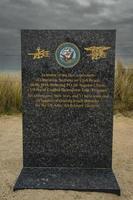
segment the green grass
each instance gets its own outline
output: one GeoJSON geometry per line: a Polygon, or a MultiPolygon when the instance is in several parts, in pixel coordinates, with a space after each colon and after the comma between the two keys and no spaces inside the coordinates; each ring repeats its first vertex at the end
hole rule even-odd
{"type": "MultiPolygon", "coordinates": [[[[123,113],[127,111],[133,111],[133,70],[125,70],[125,69],[122,63],[119,61],[117,64],[116,68],[115,77],[115,87],[114,106],[114,111],[123,113]]],[[[21,83],[20,76],[18,75],[5,75],[1,74],[0,77],[0,114],[8,114],[17,113],[21,112],[21,83]]]]}

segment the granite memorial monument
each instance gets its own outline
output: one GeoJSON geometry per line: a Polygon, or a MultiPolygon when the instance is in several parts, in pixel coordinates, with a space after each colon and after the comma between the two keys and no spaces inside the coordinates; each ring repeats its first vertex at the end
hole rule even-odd
{"type": "Polygon", "coordinates": [[[114,193],[120,195],[120,190],[112,169],[112,138],[113,116],[114,71],[115,63],[115,30],[22,30],[21,34],[22,56],[22,69],[23,121],[23,168],[14,187],[14,190],[30,188],[53,189],[64,189],[89,191],[108,192],[114,193]]]}

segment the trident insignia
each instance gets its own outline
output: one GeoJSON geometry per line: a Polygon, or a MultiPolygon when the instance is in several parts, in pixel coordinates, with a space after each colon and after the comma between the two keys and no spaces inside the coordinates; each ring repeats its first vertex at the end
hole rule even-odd
{"type": "Polygon", "coordinates": [[[88,51],[92,53],[88,54],[90,57],[91,55],[92,60],[97,60],[102,58],[106,58],[107,52],[107,50],[111,48],[112,47],[98,46],[100,47],[94,46],[90,47],[84,48],[88,53],[88,51]]]}

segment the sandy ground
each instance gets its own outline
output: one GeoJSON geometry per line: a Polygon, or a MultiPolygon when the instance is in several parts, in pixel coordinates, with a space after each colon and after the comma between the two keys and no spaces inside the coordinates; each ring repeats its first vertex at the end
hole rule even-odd
{"type": "Polygon", "coordinates": [[[0,119],[0,200],[81,200],[120,200],[133,200],[133,118],[131,118],[120,116],[115,116],[114,123],[114,135],[113,158],[113,168],[120,186],[121,188],[121,195],[120,197],[116,195],[112,194],[101,193],[89,192],[61,191],[41,190],[25,190],[13,192],[13,187],[22,167],[22,133],[21,116],[19,115],[17,116],[1,116],[0,119]]]}

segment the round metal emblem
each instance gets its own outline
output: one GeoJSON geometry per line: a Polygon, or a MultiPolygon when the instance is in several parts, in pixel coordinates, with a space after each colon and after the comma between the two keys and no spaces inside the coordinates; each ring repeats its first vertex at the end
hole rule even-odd
{"type": "Polygon", "coordinates": [[[64,67],[65,68],[71,68],[77,64],[79,62],[80,58],[80,52],[78,48],[75,44],[69,42],[65,42],[67,43],[64,43],[58,46],[57,50],[56,48],[55,56],[56,60],[60,66],[64,67]]]}

